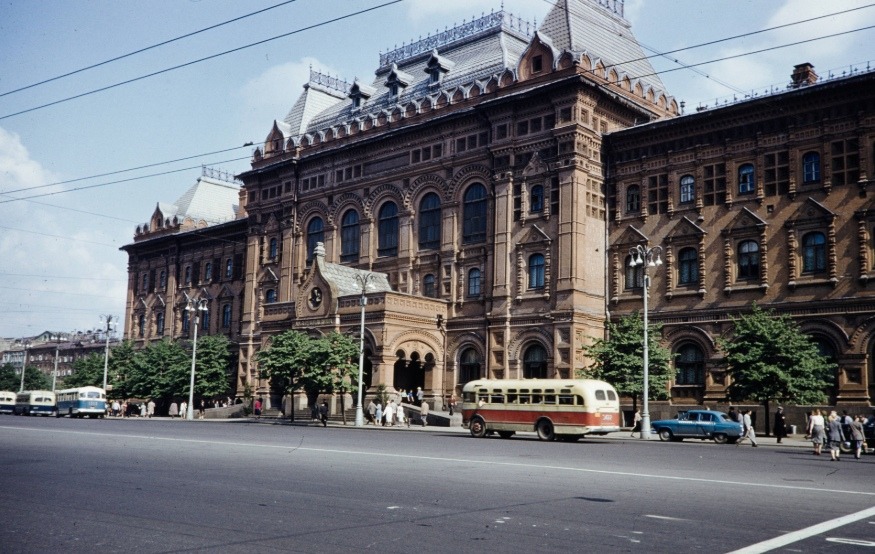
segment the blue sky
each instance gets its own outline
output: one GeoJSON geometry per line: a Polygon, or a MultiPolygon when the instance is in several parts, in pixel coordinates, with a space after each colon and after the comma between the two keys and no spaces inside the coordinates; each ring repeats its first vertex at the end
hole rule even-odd
{"type": "MultiPolygon", "coordinates": [[[[502,6],[500,0],[405,0],[373,11],[160,75],[19,115],[12,114],[383,4],[390,0],[299,0],[225,26],[76,75],[14,93],[10,91],[278,4],[283,0],[149,0],[0,0],[0,337],[30,336],[44,330],[63,331],[94,329],[102,313],[123,316],[128,258],[117,248],[132,241],[136,224],[147,221],[157,202],[173,202],[198,179],[201,164],[233,172],[246,170],[251,147],[101,178],[57,183],[237,147],[264,139],[274,119],[282,119],[302,90],[310,68],[349,80],[372,78],[380,53],[502,6]],[[75,191],[71,189],[173,170],[168,174],[75,191]],[[47,191],[59,194],[16,201],[10,199],[47,191]],[[40,186],[31,192],[10,192],[40,186]]],[[[691,111],[698,105],[787,84],[793,65],[810,61],[821,76],[875,63],[875,30],[866,30],[784,48],[778,46],[875,25],[875,6],[805,24],[673,54],[651,62],[661,71],[706,61],[758,50],[765,52],[661,74],[667,89],[691,111]]],[[[867,1],[764,0],[626,0],[625,13],[638,40],[647,47],[664,52],[827,14],[868,6],[867,1]]],[[[551,6],[547,0],[504,0],[505,10],[538,24],[551,6]]]]}

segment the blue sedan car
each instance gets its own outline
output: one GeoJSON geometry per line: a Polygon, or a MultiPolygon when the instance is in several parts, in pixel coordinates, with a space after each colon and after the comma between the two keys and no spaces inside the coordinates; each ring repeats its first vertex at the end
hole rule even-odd
{"type": "Polygon", "coordinates": [[[711,439],[720,444],[737,442],[742,433],[743,428],[741,424],[733,421],[723,412],[708,410],[691,410],[679,413],[676,419],[652,421],[651,425],[653,433],[657,434],[664,441],[679,441],[685,438],[711,439]]]}

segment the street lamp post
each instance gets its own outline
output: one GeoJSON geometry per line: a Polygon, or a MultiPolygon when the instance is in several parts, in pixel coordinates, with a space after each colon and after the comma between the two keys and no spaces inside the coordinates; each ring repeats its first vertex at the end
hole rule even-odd
{"type": "Polygon", "coordinates": [[[103,388],[105,392],[107,389],[107,384],[108,366],[109,350],[110,334],[113,328],[115,327],[114,316],[110,315],[104,315],[100,317],[105,321],[105,356],[103,378],[103,388]]]}
{"type": "Polygon", "coordinates": [[[68,340],[60,335],[51,337],[56,341],[56,348],[54,362],[54,367],[52,383],[52,391],[54,392],[56,388],[56,380],[58,372],[58,363],[60,342],[68,340]]]}
{"type": "Polygon", "coordinates": [[[361,286],[361,293],[360,304],[361,308],[360,331],[360,349],[358,379],[357,402],[355,421],[355,426],[360,427],[364,426],[364,419],[362,402],[363,402],[363,376],[364,354],[365,309],[367,302],[366,292],[368,284],[373,275],[370,272],[365,274],[357,274],[356,278],[361,286]]]}
{"type": "Polygon", "coordinates": [[[23,345],[23,355],[21,373],[21,381],[20,388],[19,392],[22,392],[24,389],[25,373],[26,369],[27,355],[27,350],[31,346],[30,342],[26,341],[23,345]]]}
{"type": "Polygon", "coordinates": [[[659,246],[649,248],[639,244],[630,250],[630,267],[642,266],[643,278],[643,392],[640,437],[645,440],[650,438],[649,389],[649,364],[648,309],[649,282],[648,268],[662,266],[661,254],[663,249],[659,246]]]}
{"type": "Polygon", "coordinates": [[[197,334],[199,323],[199,312],[207,312],[207,299],[197,299],[188,297],[188,304],[185,309],[187,312],[193,312],[193,321],[194,329],[192,351],[192,357],[190,377],[190,383],[189,398],[185,417],[188,420],[193,420],[194,408],[194,394],[196,358],[197,338],[197,334]]]}

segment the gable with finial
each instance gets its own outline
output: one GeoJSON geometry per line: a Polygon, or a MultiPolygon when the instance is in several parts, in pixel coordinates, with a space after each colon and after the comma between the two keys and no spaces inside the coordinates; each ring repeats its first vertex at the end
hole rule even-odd
{"type": "Polygon", "coordinates": [[[692,221],[686,215],[678,221],[670,232],[666,236],[666,242],[685,241],[697,241],[708,233],[692,221]]]}
{"type": "Polygon", "coordinates": [[[743,207],[739,212],[722,231],[722,236],[746,236],[758,234],[768,226],[768,223],[747,207],[743,207]]]}

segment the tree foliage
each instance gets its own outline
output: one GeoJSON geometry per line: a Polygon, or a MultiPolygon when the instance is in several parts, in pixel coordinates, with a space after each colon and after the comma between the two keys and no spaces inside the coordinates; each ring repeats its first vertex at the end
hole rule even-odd
{"type": "Polygon", "coordinates": [[[70,388],[88,386],[103,387],[104,358],[103,354],[92,353],[84,357],[76,359],[73,364],[73,371],[71,375],[65,377],[62,382],[62,388],[70,388]]]}
{"type": "MultiPolygon", "coordinates": [[[[230,385],[228,377],[228,370],[230,359],[230,342],[224,335],[209,335],[200,337],[197,342],[195,395],[202,397],[213,397],[226,394],[230,385]]],[[[190,372],[189,380],[183,392],[188,393],[190,381],[190,372]]]]}
{"type": "MultiPolygon", "coordinates": [[[[630,396],[636,400],[643,395],[643,338],[644,324],[640,314],[636,313],[621,318],[619,323],[607,323],[608,339],[597,339],[592,345],[583,345],[584,352],[593,361],[585,369],[576,371],[577,377],[601,379],[613,385],[620,394],[630,396]]],[[[672,377],[671,352],[660,343],[661,325],[648,324],[649,400],[668,399],[667,383],[672,377]]]]}
{"type": "Polygon", "coordinates": [[[13,391],[13,392],[18,391],[20,384],[20,376],[16,376],[14,365],[7,363],[0,367],[0,390],[13,391]]]}
{"type": "Polygon", "coordinates": [[[726,356],[726,361],[732,381],[728,388],[728,395],[731,400],[755,400],[767,406],[768,401],[789,402],[800,404],[816,404],[826,401],[824,392],[836,365],[820,354],[817,345],[787,316],[777,316],[754,305],[751,313],[733,319],[734,327],[730,336],[722,337],[718,342],[726,356]]]}

